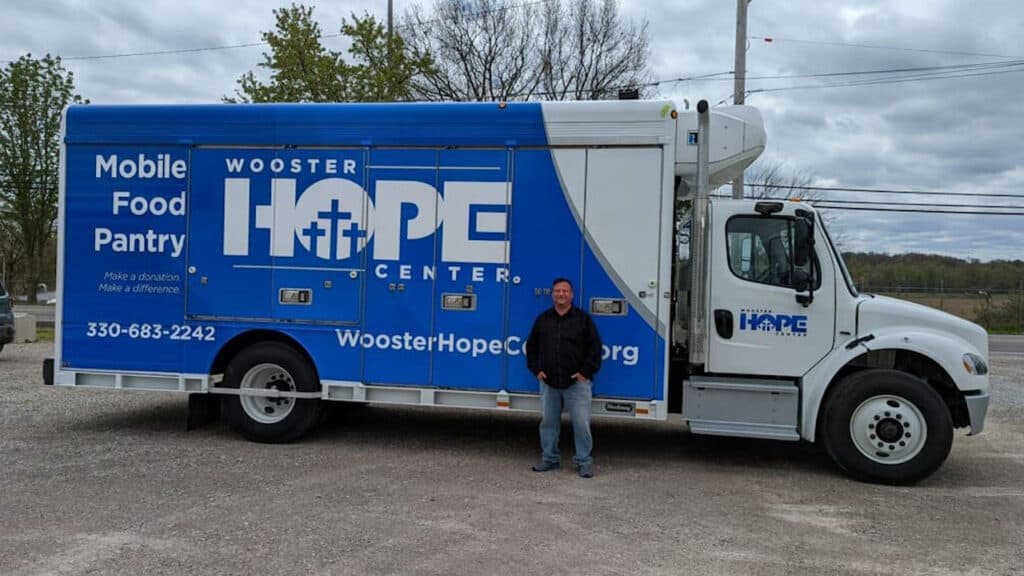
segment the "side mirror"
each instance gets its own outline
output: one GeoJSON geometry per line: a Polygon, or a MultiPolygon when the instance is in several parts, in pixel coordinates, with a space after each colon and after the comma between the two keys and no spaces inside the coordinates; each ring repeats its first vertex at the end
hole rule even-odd
{"type": "Polygon", "coordinates": [[[793,284],[796,293],[796,301],[806,307],[813,302],[814,285],[813,280],[815,276],[814,268],[815,264],[812,256],[814,248],[814,214],[804,210],[797,210],[797,218],[794,224],[793,245],[793,263],[794,267],[793,284]],[[808,271],[795,269],[808,267],[808,271]]]}
{"type": "Polygon", "coordinates": [[[812,243],[811,229],[809,223],[805,220],[799,219],[795,221],[794,236],[794,256],[793,261],[795,266],[800,267],[806,266],[809,261],[812,243]]]}
{"type": "Polygon", "coordinates": [[[793,276],[793,286],[796,292],[805,292],[809,290],[811,284],[809,274],[803,270],[795,270],[793,276]]]}

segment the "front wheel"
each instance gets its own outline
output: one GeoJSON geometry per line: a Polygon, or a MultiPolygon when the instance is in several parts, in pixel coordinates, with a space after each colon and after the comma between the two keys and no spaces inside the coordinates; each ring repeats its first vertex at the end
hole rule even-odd
{"type": "Polygon", "coordinates": [[[248,439],[255,441],[280,443],[293,441],[301,437],[315,425],[320,413],[321,401],[315,398],[278,397],[243,394],[247,391],[275,389],[282,392],[317,392],[321,388],[314,369],[305,358],[290,346],[277,342],[263,342],[247,347],[235,356],[228,365],[224,377],[225,386],[238,389],[242,394],[225,399],[224,406],[225,416],[229,425],[248,439]]]}
{"type": "Polygon", "coordinates": [[[942,465],[951,449],[953,434],[952,420],[948,409],[941,397],[932,387],[908,374],[893,370],[873,369],[854,373],[840,382],[837,389],[830,395],[824,408],[823,439],[829,454],[837,464],[858,479],[887,484],[912,484],[930,475],[942,465]]]}

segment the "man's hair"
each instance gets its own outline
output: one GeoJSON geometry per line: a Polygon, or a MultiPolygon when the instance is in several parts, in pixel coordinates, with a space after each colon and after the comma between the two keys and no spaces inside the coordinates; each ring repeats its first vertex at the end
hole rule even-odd
{"type": "Polygon", "coordinates": [[[569,284],[571,290],[574,289],[572,282],[567,278],[561,277],[555,279],[552,283],[552,287],[553,287],[559,283],[563,282],[569,284]]]}

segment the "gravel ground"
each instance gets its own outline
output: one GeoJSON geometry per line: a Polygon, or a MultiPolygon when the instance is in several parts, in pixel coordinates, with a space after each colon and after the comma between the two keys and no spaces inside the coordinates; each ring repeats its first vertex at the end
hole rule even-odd
{"type": "MultiPolygon", "coordinates": [[[[52,345],[11,345],[0,354],[0,381],[7,401],[0,405],[0,574],[26,575],[131,574],[672,574],[1024,574],[1024,355],[992,355],[993,401],[985,433],[975,438],[958,431],[950,458],[935,475],[913,488],[896,488],[857,483],[837,471],[825,455],[810,445],[692,436],[681,425],[594,420],[596,478],[583,481],[569,471],[535,475],[528,467],[537,457],[536,416],[412,408],[331,406],[330,419],[302,442],[290,445],[260,445],[243,441],[220,423],[185,433],[186,402],[183,396],[148,393],[57,389],[41,386],[41,363],[52,345]]],[[[563,458],[571,456],[568,425],[563,435],[563,458]]]]}

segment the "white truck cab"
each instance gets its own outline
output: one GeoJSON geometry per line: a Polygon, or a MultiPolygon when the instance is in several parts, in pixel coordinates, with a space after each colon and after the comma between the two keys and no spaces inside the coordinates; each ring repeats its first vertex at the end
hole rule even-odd
{"type": "Polygon", "coordinates": [[[675,350],[686,359],[672,364],[686,367],[686,374],[675,374],[674,382],[682,380],[681,414],[695,433],[812,441],[822,443],[837,464],[858,478],[888,483],[911,483],[929,475],[941,465],[950,450],[954,428],[970,428],[971,435],[982,431],[988,403],[987,334],[980,326],[929,307],[859,292],[814,207],[797,201],[708,199],[697,167],[697,195],[690,197],[684,184],[679,203],[684,210],[678,265],[682,270],[673,329],[675,350]]]}

